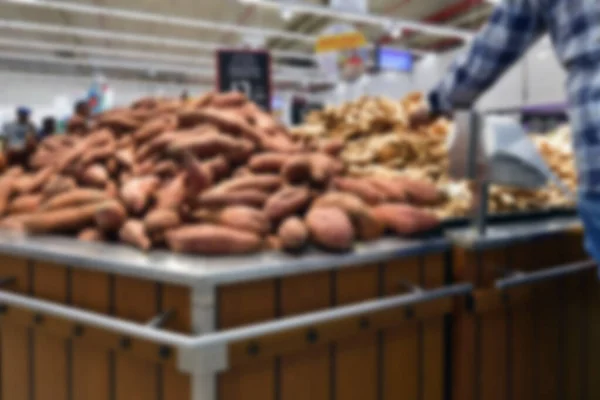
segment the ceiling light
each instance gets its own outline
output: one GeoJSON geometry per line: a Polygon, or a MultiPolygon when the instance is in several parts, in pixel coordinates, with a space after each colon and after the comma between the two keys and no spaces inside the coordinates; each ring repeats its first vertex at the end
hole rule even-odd
{"type": "Polygon", "coordinates": [[[286,8],[283,8],[281,12],[281,16],[284,21],[289,21],[293,19],[295,15],[293,11],[286,8]]]}
{"type": "MultiPolygon", "coordinates": [[[[51,9],[81,14],[109,17],[128,20],[149,22],[180,27],[195,28],[217,31],[237,33],[241,35],[254,34],[258,34],[270,37],[280,38],[308,43],[312,44],[316,41],[316,37],[299,33],[261,27],[261,28],[245,26],[241,26],[230,23],[205,20],[194,18],[187,18],[157,14],[132,10],[99,6],[88,4],[71,3],[62,1],[42,0],[0,0],[0,2],[17,4],[28,6],[51,9]]],[[[245,3],[253,3],[257,0],[239,0],[245,3]]]]}
{"type": "MultiPolygon", "coordinates": [[[[0,28],[60,35],[70,35],[94,39],[105,39],[123,42],[146,44],[156,46],[176,47],[199,50],[215,51],[223,47],[222,43],[210,42],[204,42],[174,37],[168,37],[136,34],[114,31],[74,27],[69,27],[58,25],[45,24],[14,20],[0,20],[0,28]]],[[[270,50],[270,54],[276,57],[294,58],[314,61],[314,56],[308,53],[280,50],[270,50]]]]}

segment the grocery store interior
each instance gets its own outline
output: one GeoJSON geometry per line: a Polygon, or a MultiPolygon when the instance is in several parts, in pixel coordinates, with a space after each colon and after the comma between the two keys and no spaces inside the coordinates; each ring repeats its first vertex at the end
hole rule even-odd
{"type": "Polygon", "coordinates": [[[600,291],[598,275],[600,236],[593,153],[597,144],[593,68],[600,55],[598,36],[599,3],[576,0],[333,0],[0,0],[0,400],[600,400],[600,291]],[[569,97],[591,104],[569,104],[569,97]]]}

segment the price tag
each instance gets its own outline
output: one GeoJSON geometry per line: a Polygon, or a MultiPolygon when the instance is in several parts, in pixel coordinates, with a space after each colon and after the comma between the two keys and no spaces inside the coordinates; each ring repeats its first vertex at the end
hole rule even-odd
{"type": "Polygon", "coordinates": [[[266,111],[271,111],[272,86],[271,81],[271,62],[269,53],[265,51],[239,50],[221,50],[217,52],[217,90],[220,92],[236,91],[245,94],[248,98],[266,111]]]}

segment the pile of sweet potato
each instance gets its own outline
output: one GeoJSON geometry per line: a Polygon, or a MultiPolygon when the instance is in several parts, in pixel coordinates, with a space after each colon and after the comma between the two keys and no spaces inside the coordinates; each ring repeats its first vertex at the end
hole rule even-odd
{"type": "Polygon", "coordinates": [[[212,93],[195,100],[142,99],[128,108],[114,110],[98,116],[91,126],[71,124],[72,134],[46,138],[27,161],[27,166],[9,166],[0,177],[0,226],[33,234],[61,233],[76,235],[84,241],[123,241],[144,250],[156,247],[166,247],[174,251],[204,254],[240,254],[269,249],[302,250],[310,243],[332,251],[349,251],[356,240],[374,240],[387,233],[410,235],[435,228],[439,221],[421,206],[431,206],[442,200],[442,195],[430,184],[399,178],[349,177],[338,157],[341,146],[336,140],[320,144],[317,148],[292,137],[283,126],[238,93],[216,94],[212,93]]]}

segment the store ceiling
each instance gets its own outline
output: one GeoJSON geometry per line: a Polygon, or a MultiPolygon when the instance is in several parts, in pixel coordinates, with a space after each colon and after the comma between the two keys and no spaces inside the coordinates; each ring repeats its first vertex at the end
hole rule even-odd
{"type": "MultiPolygon", "coordinates": [[[[244,38],[238,33],[134,20],[98,15],[91,15],[36,6],[36,0],[0,0],[0,61],[16,51],[62,57],[93,57],[112,60],[119,59],[129,51],[153,55],[143,60],[150,68],[153,63],[190,65],[195,68],[212,69],[210,62],[213,54],[212,45],[227,47],[240,45],[244,38]],[[74,34],[73,29],[112,31],[112,37],[92,38],[90,34],[74,34]],[[35,29],[15,29],[6,26],[11,23],[43,24],[42,30],[46,31],[49,25],[54,33],[42,32],[37,24],[35,29]],[[124,41],[124,37],[133,35],[149,37],[142,41],[124,41]],[[40,43],[51,43],[53,48],[45,49],[40,43]],[[84,50],[90,48],[94,49],[91,54],[84,50]],[[193,44],[202,41],[200,48],[193,44]],[[57,27],[69,31],[63,33],[57,27]],[[180,46],[181,42],[189,46],[180,46]]],[[[180,17],[193,20],[204,20],[244,27],[264,28],[301,33],[313,37],[333,21],[329,18],[307,15],[294,15],[290,18],[283,18],[279,11],[268,9],[234,0],[132,0],[125,2],[118,0],[69,0],[69,4],[88,5],[138,11],[172,17],[180,17]]],[[[429,22],[460,27],[478,27],[488,14],[490,6],[482,0],[369,0],[370,13],[387,17],[429,22]]],[[[401,46],[419,49],[435,50],[457,41],[420,34],[406,34],[399,38],[391,38],[383,27],[359,26],[373,43],[382,40],[401,46]]],[[[312,44],[287,38],[273,36],[263,39],[272,51],[311,55],[312,44]]],[[[328,0],[302,0],[307,3],[326,6],[328,0]]],[[[13,58],[8,65],[13,69],[18,61],[13,58]]],[[[128,55],[127,62],[134,61],[136,57],[128,55]]],[[[278,63],[283,64],[286,60],[279,58],[278,63]]],[[[54,4],[63,0],[52,0],[54,4]]],[[[143,76],[148,73],[137,74],[143,76]]]]}

